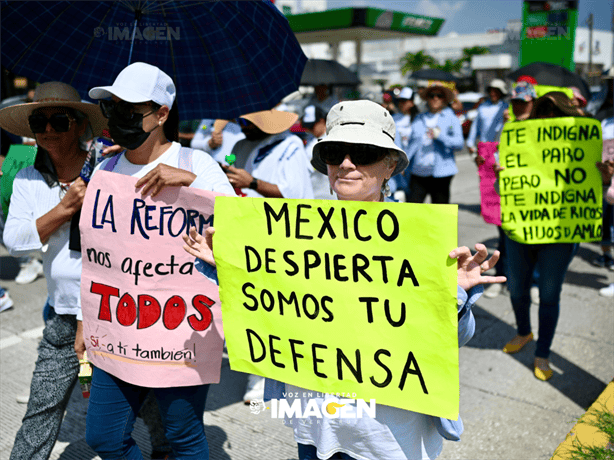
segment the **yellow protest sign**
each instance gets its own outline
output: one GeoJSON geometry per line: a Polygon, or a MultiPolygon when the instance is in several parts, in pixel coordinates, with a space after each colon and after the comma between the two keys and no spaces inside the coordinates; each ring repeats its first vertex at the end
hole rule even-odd
{"type": "Polygon", "coordinates": [[[355,398],[456,420],[459,407],[459,386],[456,295],[456,263],[447,256],[457,245],[457,206],[437,205],[217,197],[215,205],[214,253],[217,264],[225,334],[231,369],[269,377],[317,392],[355,394],[355,398]]]}
{"type": "Polygon", "coordinates": [[[499,146],[500,165],[505,168],[500,174],[499,187],[501,198],[502,227],[513,240],[527,244],[550,243],[574,243],[600,240],[602,231],[602,195],[601,176],[594,163],[601,160],[602,140],[600,122],[590,118],[566,117],[523,121],[505,124],[499,146]]]}
{"type": "Polygon", "coordinates": [[[534,85],[535,90],[538,98],[550,92],[556,91],[565,93],[571,100],[573,97],[573,92],[570,88],[566,87],[561,87],[545,85],[534,85]]]}

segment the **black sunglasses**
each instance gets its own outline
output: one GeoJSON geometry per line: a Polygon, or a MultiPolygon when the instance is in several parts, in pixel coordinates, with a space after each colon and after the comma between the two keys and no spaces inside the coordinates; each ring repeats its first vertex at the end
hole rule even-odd
{"type": "Polygon", "coordinates": [[[100,100],[100,106],[103,116],[108,119],[114,116],[118,116],[124,119],[129,120],[133,119],[136,116],[141,115],[145,117],[158,110],[154,107],[149,113],[143,114],[136,112],[138,104],[134,104],[124,101],[120,101],[116,102],[112,100],[100,100]]]}
{"type": "Polygon", "coordinates": [[[444,99],[446,98],[444,94],[440,93],[429,93],[427,97],[430,99],[438,98],[440,99],[444,99]]]}
{"type": "Polygon", "coordinates": [[[57,132],[68,132],[70,128],[70,124],[72,119],[68,114],[62,113],[52,114],[48,119],[45,115],[39,114],[33,114],[29,116],[28,120],[31,131],[36,134],[39,133],[44,133],[46,130],[47,124],[51,124],[51,127],[57,132]]]}
{"type": "Polygon", "coordinates": [[[323,143],[319,149],[319,154],[322,161],[329,165],[340,165],[348,154],[353,164],[359,166],[370,165],[382,160],[388,153],[388,149],[376,146],[364,144],[328,143],[323,143]]]}

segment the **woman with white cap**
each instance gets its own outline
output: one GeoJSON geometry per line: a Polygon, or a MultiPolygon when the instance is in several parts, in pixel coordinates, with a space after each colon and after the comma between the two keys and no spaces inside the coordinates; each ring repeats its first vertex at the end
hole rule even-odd
{"type": "MultiPolygon", "coordinates": [[[[371,101],[345,101],[334,106],[327,116],[327,136],[314,147],[312,164],[317,171],[328,176],[331,188],[341,200],[376,202],[391,201],[386,196],[387,182],[394,175],[402,172],[409,162],[405,152],[394,144],[395,125],[386,109],[371,101]]],[[[294,419],[292,424],[300,460],[319,459],[369,459],[376,460],[435,459],[441,452],[444,438],[458,441],[463,429],[461,420],[452,421],[378,404],[376,418],[365,417],[353,420],[351,424],[341,419],[321,418],[306,424],[294,419]]],[[[477,253],[473,256],[467,247],[453,249],[449,255],[458,260],[458,306],[459,318],[458,335],[459,345],[465,344],[473,334],[476,324],[470,309],[482,292],[482,284],[505,281],[505,278],[481,276],[482,272],[494,266],[498,258],[497,252],[489,260],[484,245],[476,245],[477,253]]],[[[323,396],[288,384],[267,380],[265,399],[282,399],[285,394],[289,404],[293,406],[293,398],[300,399],[304,410],[309,400],[315,400],[322,412],[323,396]]],[[[214,265],[212,246],[214,229],[208,228],[204,237],[192,231],[184,247],[189,253],[214,265]]]]}
{"type": "MultiPolygon", "coordinates": [[[[99,99],[103,114],[108,118],[109,132],[114,141],[127,150],[100,163],[94,174],[99,170],[111,171],[139,178],[136,184],[143,194],[157,195],[163,188],[170,186],[185,186],[234,195],[234,191],[220,166],[205,152],[182,148],[178,142],[178,122],[175,84],[167,74],[155,66],[138,62],[130,65],[121,71],[111,86],[93,88],[89,93],[91,98],[99,99]]],[[[87,419],[86,442],[104,459],[143,459],[142,455],[131,434],[140,407],[150,388],[139,387],[124,381],[98,368],[94,368],[87,419]]],[[[165,427],[165,433],[177,458],[199,460],[210,458],[203,423],[204,408],[209,385],[173,387],[159,387],[164,382],[156,382],[155,394],[165,427]]]]}
{"type": "Polygon", "coordinates": [[[8,107],[0,111],[0,127],[16,135],[35,138],[38,147],[34,165],[18,171],[13,184],[13,192],[3,236],[5,244],[12,255],[18,256],[42,250],[43,265],[48,291],[49,316],[45,325],[31,384],[28,406],[12,450],[11,459],[47,459],[57,438],[67,404],[79,370],[79,361],[85,349],[83,338],[80,296],[81,264],[81,253],[69,249],[71,219],[81,207],[87,186],[79,176],[87,155],[84,142],[102,134],[106,121],[97,105],[82,102],[78,92],[71,86],[58,82],[49,82],[40,85],[35,92],[33,102],[8,107]]]}
{"type": "Polygon", "coordinates": [[[504,124],[504,113],[508,108],[508,104],[503,101],[503,97],[508,95],[505,83],[499,79],[494,79],[490,83],[486,90],[490,98],[479,105],[476,118],[471,125],[470,131],[467,140],[467,147],[471,153],[477,153],[477,138],[482,142],[492,142],[497,141],[504,124]]]}
{"type": "Polygon", "coordinates": [[[412,164],[409,168],[410,178],[410,193],[407,202],[422,203],[429,194],[432,203],[447,204],[450,199],[450,186],[452,178],[458,171],[455,161],[454,151],[463,148],[463,139],[461,126],[456,115],[448,106],[454,98],[454,94],[446,82],[432,81],[424,92],[428,107],[428,111],[419,114],[413,122],[411,135],[406,152],[412,164]]]}

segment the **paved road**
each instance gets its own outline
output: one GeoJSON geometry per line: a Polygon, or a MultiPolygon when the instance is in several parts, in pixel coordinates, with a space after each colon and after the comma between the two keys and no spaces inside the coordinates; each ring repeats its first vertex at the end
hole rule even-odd
{"type": "MultiPolygon", "coordinates": [[[[461,412],[465,425],[465,432],[460,443],[446,442],[441,459],[501,460],[506,459],[548,459],[578,418],[597,397],[614,375],[614,301],[598,296],[597,290],[614,281],[614,273],[592,267],[588,262],[598,255],[599,246],[584,243],[570,266],[563,290],[560,319],[553,345],[551,360],[556,375],[545,384],[532,376],[533,344],[517,355],[505,355],[499,350],[514,333],[514,318],[508,295],[491,300],[482,298],[475,307],[477,329],[474,338],[460,351],[461,373],[461,412]]],[[[27,393],[43,323],[41,313],[46,295],[46,283],[42,278],[27,286],[18,286],[12,281],[18,269],[2,248],[0,275],[3,287],[8,287],[17,306],[0,315],[0,460],[8,459],[15,435],[26,407],[16,403],[16,396],[27,393]]],[[[296,450],[291,431],[265,413],[253,416],[241,400],[246,376],[231,371],[225,358],[221,384],[213,386],[209,394],[205,422],[212,460],[287,460],[296,458],[296,450]]],[[[460,155],[458,161],[460,172],[452,182],[453,200],[459,204],[459,244],[468,246],[482,241],[491,248],[496,245],[497,228],[485,224],[479,215],[478,181],[474,166],[467,156],[460,155]]],[[[74,391],[58,442],[51,459],[88,460],[97,458],[84,441],[86,405],[79,392],[74,391]]],[[[150,453],[147,431],[139,419],[134,436],[146,456],[150,453]]],[[[537,310],[533,307],[532,322],[537,325],[537,310]]]]}

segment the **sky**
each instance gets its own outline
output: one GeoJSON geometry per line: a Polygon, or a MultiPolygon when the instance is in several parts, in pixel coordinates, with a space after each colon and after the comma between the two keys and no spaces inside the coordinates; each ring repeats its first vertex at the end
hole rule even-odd
{"type": "MultiPolygon", "coordinates": [[[[460,34],[479,33],[492,29],[504,29],[509,19],[521,19],[522,9],[522,0],[327,0],[328,9],[348,7],[350,6],[359,7],[369,6],[384,9],[437,17],[446,19],[438,35],[442,36],[452,32],[460,34]]],[[[579,6],[578,27],[586,27],[585,22],[591,12],[594,16],[594,29],[605,30],[612,30],[612,19],[614,4],[614,0],[579,0],[579,6]]]]}

